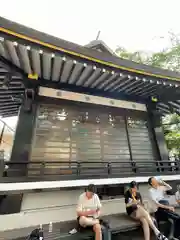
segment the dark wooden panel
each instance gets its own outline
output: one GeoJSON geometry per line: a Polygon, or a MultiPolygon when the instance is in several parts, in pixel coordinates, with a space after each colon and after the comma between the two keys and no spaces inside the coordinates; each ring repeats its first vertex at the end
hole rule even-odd
{"type": "Polygon", "coordinates": [[[43,160],[64,161],[91,161],[95,162],[104,161],[116,161],[121,162],[130,159],[126,133],[124,117],[113,114],[108,112],[106,113],[102,110],[98,112],[91,109],[83,107],[75,108],[73,106],[59,105],[58,107],[55,105],[41,105],[38,111],[33,143],[31,158],[33,160],[43,160]]]}
{"type": "MultiPolygon", "coordinates": [[[[128,126],[128,130],[130,142],[132,157],[135,162],[142,161],[143,161],[144,166],[146,161],[151,163],[154,162],[154,156],[151,141],[149,134],[148,126],[147,125],[147,121],[143,119],[131,118],[133,117],[127,119],[128,126]]],[[[140,163],[135,164],[138,166],[139,164],[140,163]]]]}
{"type": "MultiPolygon", "coordinates": [[[[131,159],[137,161],[153,161],[153,156],[151,143],[149,137],[149,132],[147,127],[146,120],[139,118],[127,117],[128,132],[130,145],[128,145],[128,141],[125,120],[124,116],[119,115],[118,111],[109,111],[105,112],[101,107],[97,112],[97,105],[93,110],[93,107],[87,108],[81,104],[76,107],[64,103],[57,105],[43,105],[39,106],[33,140],[31,157],[32,161],[38,160],[55,161],[62,162],[62,166],[59,170],[59,167],[53,164],[46,165],[44,171],[45,174],[50,174],[54,171],[55,174],[61,174],[61,168],[65,168],[73,161],[80,161],[84,165],[83,161],[85,162],[90,162],[89,164],[88,175],[96,171],[92,167],[99,167],[95,163],[101,164],[101,162],[117,162],[118,166],[123,166],[123,162],[129,162],[129,166],[126,171],[133,171],[132,166],[131,159]],[[131,147],[132,158],[131,156],[129,147],[131,147]]],[[[83,171],[87,172],[87,163],[86,163],[83,171]]],[[[98,169],[100,172],[105,170],[98,169]]],[[[113,171],[116,171],[115,166],[113,171]]],[[[33,172],[30,169],[29,172],[33,172]]]]}

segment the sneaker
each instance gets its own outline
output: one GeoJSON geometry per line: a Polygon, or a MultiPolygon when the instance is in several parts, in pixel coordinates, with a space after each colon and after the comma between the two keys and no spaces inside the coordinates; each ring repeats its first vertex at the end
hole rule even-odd
{"type": "Polygon", "coordinates": [[[158,240],[168,240],[167,236],[166,238],[162,233],[159,233],[157,237],[158,240]]]}
{"type": "Polygon", "coordinates": [[[75,228],[70,231],[69,230],[69,234],[73,234],[77,233],[77,230],[75,228]]]}

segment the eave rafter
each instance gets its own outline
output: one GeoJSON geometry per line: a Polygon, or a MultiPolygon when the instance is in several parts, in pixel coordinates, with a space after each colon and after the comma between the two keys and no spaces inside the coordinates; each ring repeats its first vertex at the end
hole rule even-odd
{"type": "MultiPolygon", "coordinates": [[[[157,98],[159,103],[158,108],[167,113],[173,109],[178,112],[180,104],[178,100],[180,93],[180,75],[168,71],[137,64],[132,62],[120,59],[112,55],[108,55],[106,60],[102,55],[94,50],[56,39],[56,45],[55,40],[52,36],[47,35],[47,41],[43,41],[43,34],[36,31],[32,30],[33,37],[14,32],[1,27],[0,30],[0,102],[4,97],[6,106],[16,105],[19,106],[20,102],[13,100],[20,98],[24,91],[25,82],[28,76],[36,74],[38,77],[37,84],[41,85],[43,84],[56,86],[58,88],[66,87],[72,89],[82,89],[86,92],[100,93],[106,96],[113,95],[117,98],[125,97],[127,99],[147,103],[153,97],[157,98]],[[7,73],[11,73],[11,80],[7,89],[4,88],[4,79],[7,73]],[[35,37],[37,32],[37,40],[35,37]],[[70,45],[72,50],[70,52],[70,45]]],[[[13,27],[17,30],[19,25],[14,23],[9,26],[7,20],[1,19],[5,26],[13,27]]],[[[22,25],[20,29],[24,29],[24,32],[32,31],[22,25]]]]}

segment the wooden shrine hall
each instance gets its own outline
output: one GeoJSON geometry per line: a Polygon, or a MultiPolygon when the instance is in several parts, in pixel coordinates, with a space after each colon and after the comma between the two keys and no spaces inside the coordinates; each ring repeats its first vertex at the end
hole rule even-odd
{"type": "Polygon", "coordinates": [[[146,181],[148,176],[161,174],[168,180],[177,179],[179,175],[179,163],[170,164],[161,121],[161,117],[173,112],[180,114],[180,73],[148,66],[119,58],[101,41],[94,41],[84,47],[37,31],[0,17],[0,116],[4,118],[18,115],[18,121],[10,161],[6,163],[8,168],[1,178],[1,190],[7,188],[6,182],[13,184],[8,186],[10,190],[36,189],[43,180],[43,188],[78,186],[85,186],[90,178],[92,182],[97,180],[106,184],[124,183],[124,181],[130,181],[133,177],[138,177],[140,182],[146,181]]]}

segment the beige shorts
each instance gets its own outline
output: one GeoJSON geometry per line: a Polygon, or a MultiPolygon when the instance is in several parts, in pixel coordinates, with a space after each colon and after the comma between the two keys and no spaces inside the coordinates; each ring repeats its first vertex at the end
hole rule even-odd
{"type": "Polygon", "coordinates": [[[93,219],[95,218],[82,216],[79,218],[79,224],[83,227],[92,226],[99,223],[99,220],[97,219],[93,219]]]}

